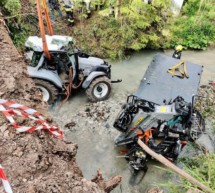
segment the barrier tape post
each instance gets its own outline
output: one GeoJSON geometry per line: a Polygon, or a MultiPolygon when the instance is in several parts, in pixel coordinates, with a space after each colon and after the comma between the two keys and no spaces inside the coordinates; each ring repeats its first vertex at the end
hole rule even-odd
{"type": "Polygon", "coordinates": [[[13,193],[13,192],[9,183],[7,179],[3,169],[0,163],[0,177],[2,181],[4,188],[6,192],[7,193],[13,193]]]}

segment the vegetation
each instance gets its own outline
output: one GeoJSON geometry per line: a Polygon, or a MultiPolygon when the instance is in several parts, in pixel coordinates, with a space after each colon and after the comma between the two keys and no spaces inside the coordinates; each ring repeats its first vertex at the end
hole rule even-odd
{"type": "Polygon", "coordinates": [[[170,30],[172,34],[171,39],[166,46],[171,48],[171,45],[181,44],[185,46],[184,47],[188,48],[197,49],[206,49],[208,45],[215,42],[215,5],[215,0],[188,0],[186,4],[184,6],[181,13],[181,17],[179,17],[175,18],[174,24],[170,26],[170,30]]]}
{"type": "Polygon", "coordinates": [[[125,0],[120,6],[120,14],[116,17],[103,14],[108,12],[109,8],[98,13],[103,16],[94,16],[88,24],[84,26],[84,31],[82,25],[77,26],[74,30],[74,36],[79,44],[86,50],[93,52],[93,54],[105,56],[114,59],[118,58],[122,58],[127,51],[132,50],[138,51],[144,48],[148,48],[157,49],[162,47],[162,43],[163,39],[162,31],[165,27],[168,16],[171,14],[170,9],[169,0],[154,0],[153,4],[149,4],[145,3],[141,0],[125,0]],[[91,44],[90,49],[88,45],[89,41],[91,44]]]}
{"type": "MultiPolygon", "coordinates": [[[[90,19],[86,20],[79,16],[76,7],[75,11],[76,25],[71,29],[65,30],[65,23],[61,22],[54,24],[55,32],[61,34],[72,35],[75,39],[78,45],[85,51],[97,55],[114,59],[125,57],[128,51],[138,51],[145,48],[154,49],[172,48],[176,45],[181,44],[186,48],[197,49],[206,49],[208,45],[215,42],[215,5],[215,0],[187,0],[179,16],[173,17],[170,7],[170,0],[155,0],[151,1],[135,0],[107,0],[103,10],[99,11],[93,11],[90,19]],[[109,16],[109,6],[111,2],[115,7],[115,16],[109,16]]],[[[15,44],[18,48],[22,47],[28,35],[38,30],[37,23],[38,21],[36,16],[34,4],[29,0],[2,0],[0,4],[3,8],[4,15],[7,15],[6,20],[11,33],[12,38],[15,44]]]]}
{"type": "Polygon", "coordinates": [[[5,9],[9,14],[14,15],[18,13],[19,12],[21,8],[21,4],[19,0],[2,0],[0,3],[1,6],[4,6],[5,9]]]}
{"type": "MultiPolygon", "coordinates": [[[[211,154],[213,155],[209,155],[205,156],[205,155],[190,159],[188,158],[183,160],[183,164],[185,165],[184,170],[185,170],[194,177],[202,183],[208,187],[210,187],[214,192],[215,190],[215,154],[211,154]]],[[[165,184],[162,186],[166,186],[169,187],[169,192],[174,193],[178,193],[187,192],[187,190],[193,190],[193,192],[202,193],[204,193],[192,184],[186,180],[182,179],[179,183],[170,182],[169,184],[165,184]]]]}
{"type": "MultiPolygon", "coordinates": [[[[2,0],[0,3],[1,8],[0,11],[3,12],[6,17],[5,18],[8,27],[10,31],[10,34],[14,43],[17,48],[23,48],[24,42],[25,42],[27,37],[30,33],[31,32],[32,24],[31,26],[27,20],[29,16],[27,11],[26,13],[25,11],[22,7],[22,1],[20,0],[2,0]]],[[[29,8],[26,9],[29,10],[29,8]]]]}
{"type": "Polygon", "coordinates": [[[83,20],[83,25],[77,26],[75,29],[73,34],[77,41],[84,49],[93,53],[93,54],[100,55],[114,59],[124,57],[128,51],[132,50],[137,51],[146,48],[154,49],[165,48],[172,48],[176,45],[181,44],[186,48],[197,49],[206,49],[207,46],[215,42],[215,7],[211,5],[215,5],[215,0],[188,0],[183,7],[179,16],[173,17],[170,10],[170,5],[168,0],[153,0],[151,4],[148,4],[141,0],[127,0],[118,6],[121,12],[116,17],[104,16],[105,10],[98,12],[105,17],[92,17],[91,21],[85,22],[83,20]],[[89,41],[91,46],[89,47],[89,41]]]}

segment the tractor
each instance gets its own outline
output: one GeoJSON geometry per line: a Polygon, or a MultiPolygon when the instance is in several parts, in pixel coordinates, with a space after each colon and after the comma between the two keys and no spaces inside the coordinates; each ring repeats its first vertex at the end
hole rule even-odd
{"type": "Polygon", "coordinates": [[[42,0],[43,6],[40,5],[40,0],[37,0],[37,8],[40,32],[41,37],[33,36],[28,37],[25,43],[26,51],[26,56],[28,63],[27,69],[29,76],[33,79],[43,95],[43,100],[50,104],[54,103],[58,96],[61,94],[66,96],[65,101],[71,95],[72,91],[81,87],[86,90],[86,93],[89,99],[94,102],[105,100],[109,97],[111,90],[111,83],[119,82],[122,80],[111,81],[111,66],[105,61],[99,58],[91,56],[83,52],[75,46],[73,39],[69,36],[58,35],[54,35],[45,0],[42,0]],[[45,35],[45,30],[47,27],[48,35],[45,35]],[[46,21],[46,28],[44,24],[44,18],[46,21]],[[44,8],[42,13],[42,7],[44,8]]]}

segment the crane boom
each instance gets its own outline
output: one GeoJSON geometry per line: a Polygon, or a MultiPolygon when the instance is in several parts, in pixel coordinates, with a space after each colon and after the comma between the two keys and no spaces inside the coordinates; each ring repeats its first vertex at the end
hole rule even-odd
{"type": "Polygon", "coordinates": [[[42,0],[43,5],[45,14],[46,21],[48,29],[49,36],[50,34],[51,36],[54,35],[53,30],[51,23],[50,17],[49,16],[47,7],[46,0],[42,0]]]}
{"type": "MultiPolygon", "coordinates": [[[[42,14],[42,10],[40,2],[40,0],[37,0],[37,10],[39,22],[40,34],[42,39],[43,49],[45,55],[48,60],[52,59],[51,58],[51,56],[49,52],[47,43],[45,34],[45,30],[42,14]]],[[[50,18],[48,13],[47,8],[46,1],[44,0],[42,0],[45,16],[46,21],[48,29],[48,31],[49,35],[53,35],[54,34],[53,31],[51,24],[50,18]]]]}

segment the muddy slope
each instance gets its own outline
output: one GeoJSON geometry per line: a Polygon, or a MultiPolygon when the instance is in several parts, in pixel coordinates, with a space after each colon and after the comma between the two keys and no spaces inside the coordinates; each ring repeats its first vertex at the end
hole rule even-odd
{"type": "MultiPolygon", "coordinates": [[[[44,131],[40,132],[26,133],[16,133],[14,128],[8,124],[4,116],[0,112],[0,163],[5,169],[6,174],[14,192],[17,193],[68,193],[94,192],[96,193],[105,192],[95,183],[84,179],[81,172],[76,163],[75,157],[77,150],[77,145],[72,143],[67,143],[59,139],[53,138],[49,133],[44,131]]],[[[46,115],[46,105],[42,103],[39,91],[35,88],[31,79],[27,77],[24,63],[9,37],[2,18],[0,18],[0,98],[6,99],[18,102],[29,107],[36,109],[46,115]]],[[[0,181],[0,192],[4,192],[3,186],[0,181]]],[[[26,121],[20,118],[18,121],[27,125],[26,121]]],[[[99,183],[105,189],[106,183],[99,183]]],[[[111,183],[114,181],[109,181],[109,185],[115,186],[111,183]]],[[[98,184],[100,181],[96,181],[98,184]]]]}

